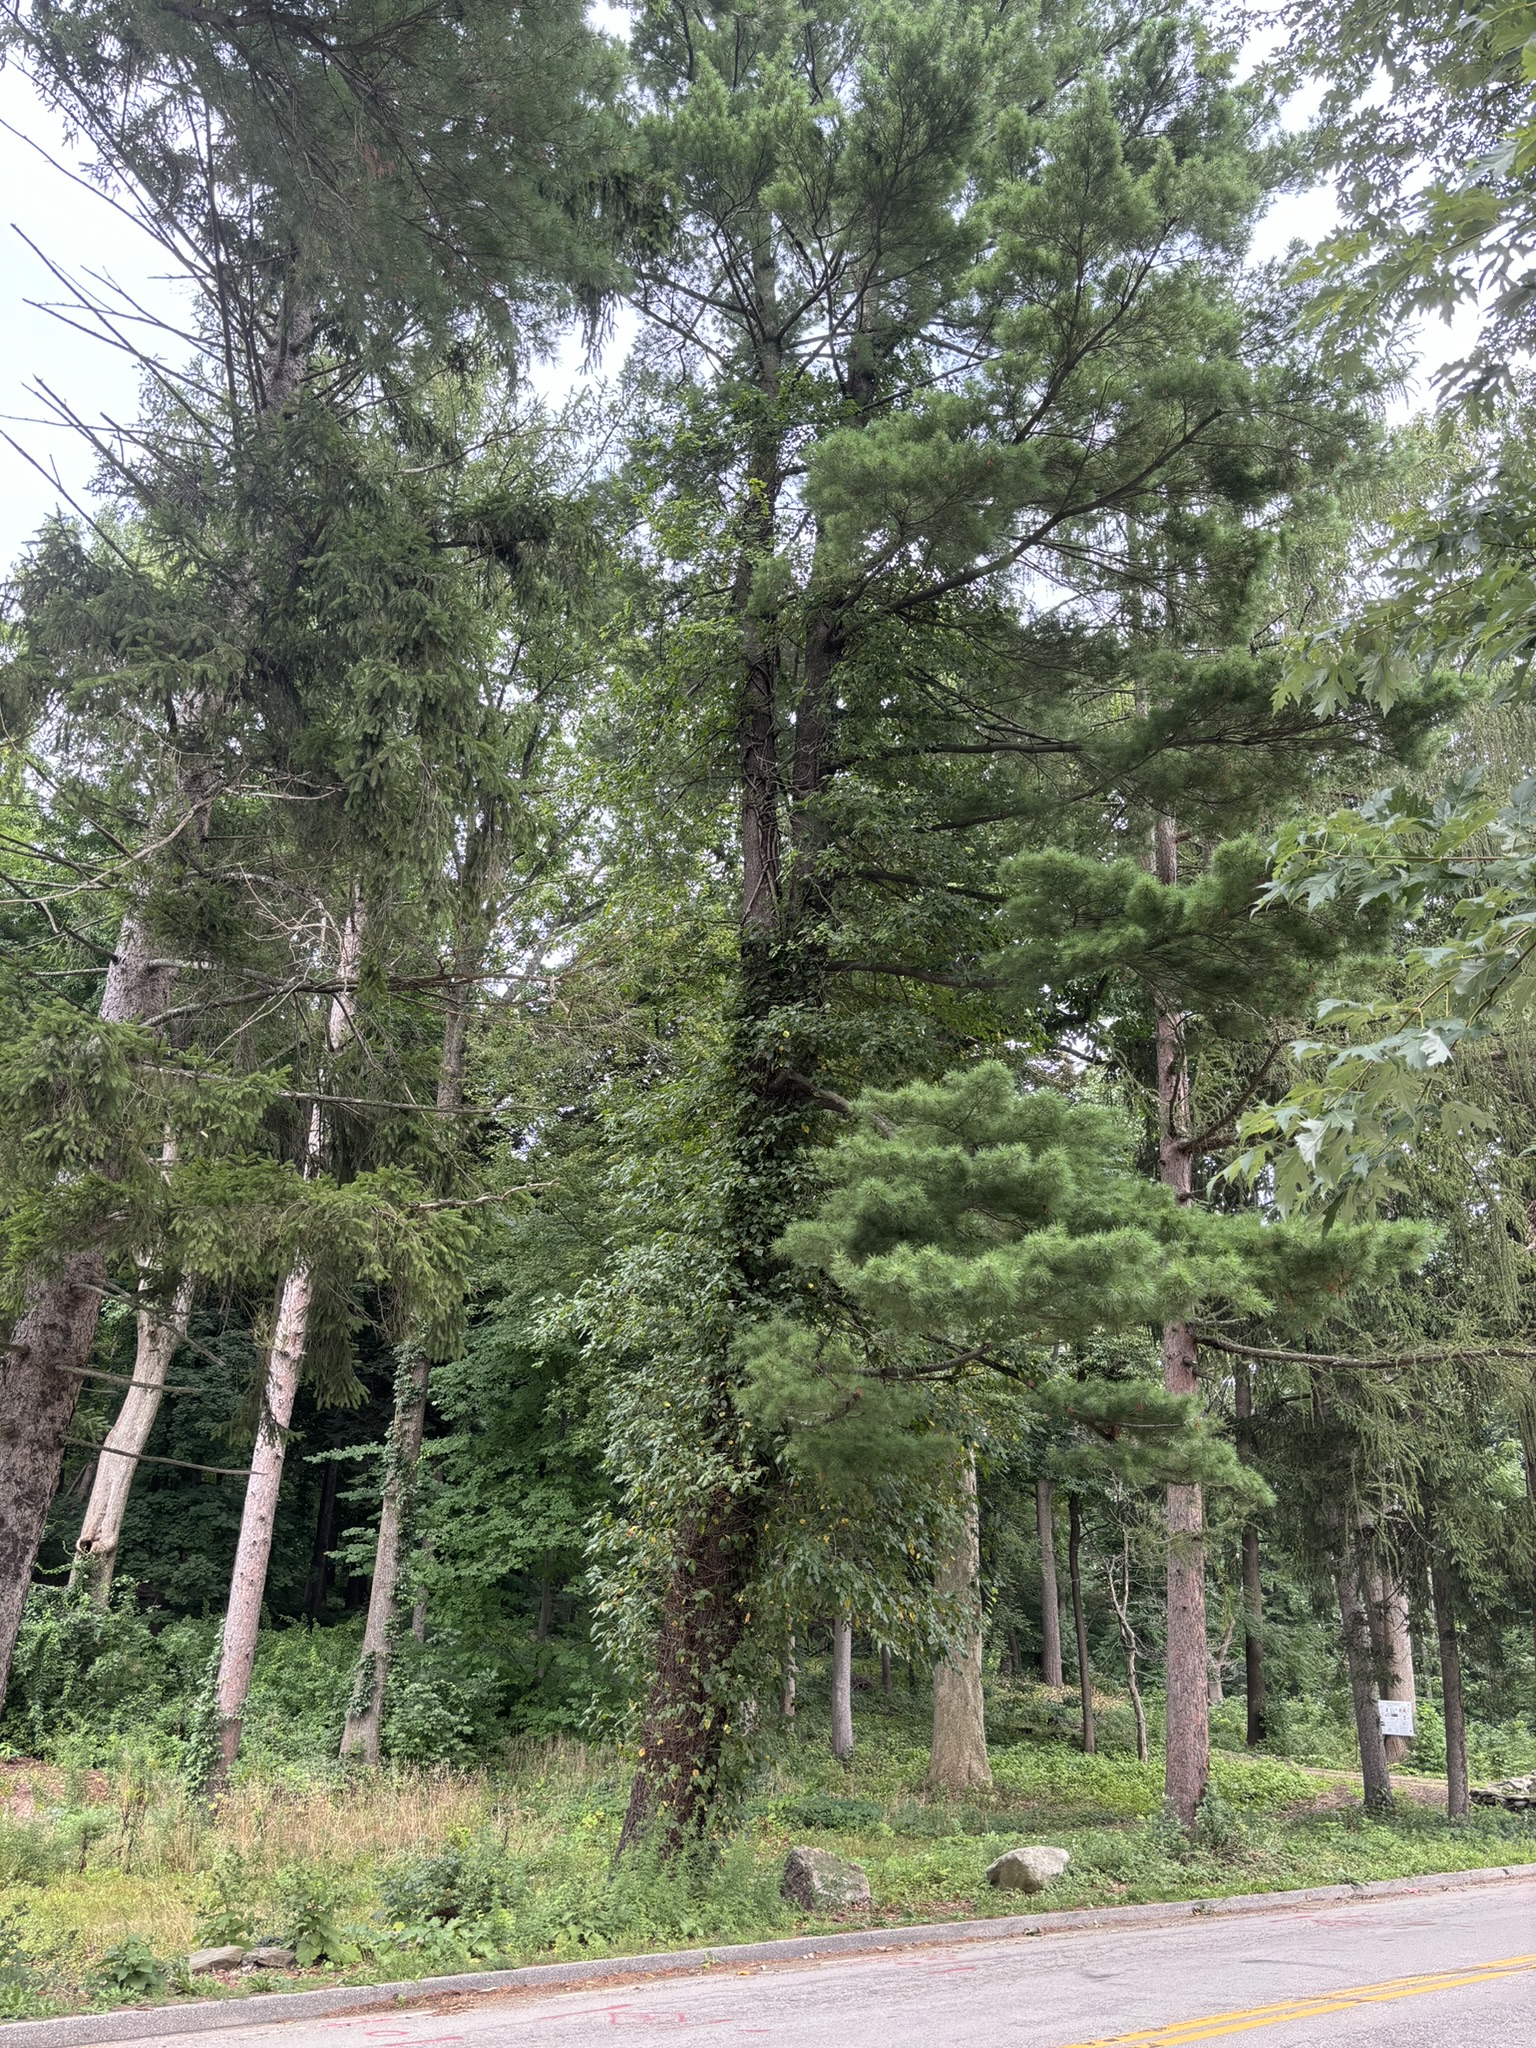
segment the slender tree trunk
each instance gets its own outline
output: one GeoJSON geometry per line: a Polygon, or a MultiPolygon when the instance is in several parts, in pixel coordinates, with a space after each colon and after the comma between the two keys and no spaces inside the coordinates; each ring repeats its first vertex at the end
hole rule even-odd
{"type": "Polygon", "coordinates": [[[780,1705],[781,1715],[785,1720],[795,1719],[797,1686],[796,1641],[791,1631],[786,1637],[782,1666],[780,1705]]]}
{"type": "Polygon", "coordinates": [[[552,1574],[552,1554],[546,1550],[540,1585],[540,1596],[536,1630],[536,1642],[542,1644],[548,1639],[552,1621],[554,1590],[554,1582],[552,1574]]]}
{"type": "Polygon", "coordinates": [[[880,1650],[881,1693],[884,1698],[889,1699],[892,1691],[891,1653],[888,1645],[882,1644],[880,1650]]]}
{"type": "MultiPolygon", "coordinates": [[[[397,1374],[394,1411],[385,1451],[385,1473],[367,1619],[339,1753],[373,1766],[379,1763],[388,1672],[395,1639],[400,1578],[426,1420],[431,1366],[425,1351],[416,1350],[405,1373],[397,1374]]],[[[463,1107],[465,1062],[471,1011],[469,978],[485,956],[481,905],[504,874],[501,836],[487,823],[467,851],[461,880],[474,903],[474,911],[462,922],[454,951],[456,998],[448,1009],[439,1064],[435,1106],[440,1118],[450,1120],[463,1107]]],[[[549,1620],[550,1584],[546,1561],[537,1641],[547,1639],[549,1620]]],[[[419,1643],[425,1639],[426,1601],[423,1593],[412,1612],[412,1632],[419,1643]]]]}
{"type": "Polygon", "coordinates": [[[1138,1762],[1147,1763],[1149,1755],[1147,1725],[1137,1666],[1139,1650],[1130,1612],[1131,1596],[1130,1545],[1127,1533],[1122,1539],[1121,1578],[1117,1584],[1113,1561],[1107,1565],[1107,1576],[1112,1602],[1116,1613],[1136,1731],[1136,1750],[1138,1762]]]}
{"type": "Polygon", "coordinates": [[[72,1587],[85,1587],[95,1605],[106,1607],[111,1592],[123,1522],[134,1478],[160,1408],[171,1360],[186,1333],[195,1288],[191,1278],[183,1278],[168,1309],[161,1313],[140,1310],[137,1317],[137,1340],[132,1385],[104,1442],[76,1546],[69,1582],[72,1587]]]}
{"type": "Polygon", "coordinates": [[[305,1614],[312,1627],[316,1623],[323,1608],[329,1577],[330,1551],[334,1537],[335,1514],[339,1482],[339,1470],[335,1459],[328,1459],[323,1469],[310,1567],[305,1588],[305,1614]]]}
{"type": "MultiPolygon", "coordinates": [[[[226,1781],[238,1753],[243,1713],[253,1669],[290,1424],[303,1364],[313,1297],[313,1274],[302,1258],[291,1267],[282,1285],[266,1369],[262,1409],[241,1521],[215,1691],[220,1749],[209,1782],[214,1787],[226,1781]]],[[[332,998],[327,1023],[327,1049],[333,1055],[341,1049],[352,1029],[353,995],[362,943],[362,913],[355,903],[343,923],[337,954],[338,993],[332,998]]],[[[312,1107],[304,1161],[306,1177],[319,1171],[325,1139],[320,1099],[312,1107]]]]}
{"type": "Polygon", "coordinates": [[[1469,1784],[1462,1676],[1453,1582],[1437,1546],[1432,1555],[1430,1578],[1438,1643],[1447,1769],[1447,1813],[1450,1820],[1466,1820],[1470,1813],[1469,1784]]]}
{"type": "Polygon", "coordinates": [[[957,1546],[937,1575],[936,1589],[941,1595],[961,1597],[967,1608],[966,1634],[957,1654],[936,1664],[933,1671],[933,1711],[928,1789],[956,1796],[993,1782],[987,1750],[982,1672],[983,1654],[979,1577],[980,1573],[979,1522],[974,1451],[968,1451],[961,1475],[963,1525],[957,1546]]]}
{"type": "MultiPolygon", "coordinates": [[[[1185,1827],[1192,1825],[1206,1786],[1209,1767],[1209,1742],[1202,1491],[1198,1485],[1169,1485],[1166,1496],[1167,1555],[1165,1805],[1185,1827]]],[[[1160,1178],[1183,1204],[1193,1193],[1192,1157],[1189,1148],[1189,1084],[1181,1017],[1158,997],[1155,1019],[1160,1178]]],[[[1192,1394],[1198,1389],[1198,1348],[1193,1329],[1182,1321],[1164,1327],[1162,1346],[1164,1385],[1169,1393],[1192,1394]]],[[[1177,832],[1171,816],[1157,819],[1153,834],[1153,868],[1159,882],[1170,887],[1177,883],[1177,832]]]]}
{"type": "Polygon", "coordinates": [[[1069,1524],[1069,1578],[1075,1637],[1081,1710],[1081,1748],[1086,1755],[1094,1753],[1096,1745],[1092,1673],[1089,1657],[1085,1615],[1082,1592],[1080,1559],[1082,1528],[1079,1496],[1074,1492],[1068,1498],[1069,1524]]]}
{"type": "MultiPolygon", "coordinates": [[[[1260,1541],[1257,1527],[1250,1522],[1243,1528],[1241,1549],[1246,1709],[1246,1744],[1254,1748],[1266,1739],[1266,1712],[1260,1541]]],[[[1236,1361],[1234,1392],[1239,1456],[1252,1460],[1252,1366],[1245,1360],[1236,1361]]]]}
{"type": "MultiPolygon", "coordinates": [[[[67,1254],[47,1275],[30,1283],[8,1344],[0,1347],[0,1709],[32,1573],[63,1462],[67,1437],[96,1335],[107,1274],[106,1254],[97,1246],[87,1246],[67,1254]]],[[[156,956],[148,930],[132,913],[124,921],[106,978],[99,1016],[107,1023],[152,1023],[165,1009],[178,964],[156,956]]],[[[97,1170],[112,1175],[115,1162],[101,1160],[97,1170]]]]}
{"type": "Polygon", "coordinates": [[[1042,1633],[1041,1678],[1046,1686],[1060,1688],[1064,1685],[1062,1658],[1059,1592],[1055,1558],[1053,1489],[1050,1480],[1040,1479],[1035,1482],[1036,1521],[1041,1564],[1041,1629],[1042,1633]]]}
{"type": "Polygon", "coordinates": [[[380,1762],[383,1718],[403,1542],[424,1430],[429,1364],[419,1351],[411,1360],[397,1392],[393,1422],[386,1452],[386,1469],[369,1605],[360,1659],[354,1675],[353,1693],[343,1732],[340,1754],[374,1766],[380,1762]]]}
{"type": "Polygon", "coordinates": [[[1378,1698],[1368,1612],[1361,1588],[1363,1575],[1358,1538],[1353,1532],[1346,1537],[1336,1579],[1342,1629],[1361,1763],[1364,1804],[1368,1812],[1386,1812],[1392,1809],[1393,1798],[1378,1710],[1378,1698]]]}
{"type": "Polygon", "coordinates": [[[830,1747],[833,1757],[844,1762],[850,1761],[854,1753],[851,1676],[852,1638],[851,1616],[844,1610],[834,1621],[832,1630],[830,1747]]]}

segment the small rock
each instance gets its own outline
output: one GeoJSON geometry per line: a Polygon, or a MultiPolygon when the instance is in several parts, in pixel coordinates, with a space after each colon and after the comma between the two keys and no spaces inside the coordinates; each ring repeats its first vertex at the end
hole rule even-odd
{"type": "Polygon", "coordinates": [[[219,1970],[239,1967],[247,1953],[241,1946],[224,1946],[203,1949],[190,1953],[187,1962],[188,1975],[204,1974],[219,1970]]]}
{"type": "Polygon", "coordinates": [[[862,1867],[818,1848],[805,1846],[793,1848],[786,1858],[781,1883],[781,1892],[785,1899],[807,1911],[848,1909],[869,1906],[870,1890],[867,1875],[862,1867]]]}
{"type": "Polygon", "coordinates": [[[1042,1845],[1029,1845],[1012,1849],[994,1861],[987,1869],[986,1876],[991,1885],[1032,1894],[1041,1892],[1062,1875],[1070,1861],[1070,1852],[1058,1847],[1042,1845]]]}
{"type": "Polygon", "coordinates": [[[296,1967],[296,1954],[292,1949],[276,1944],[258,1946],[245,1953],[243,1967],[249,1969],[290,1969],[296,1967]]]}

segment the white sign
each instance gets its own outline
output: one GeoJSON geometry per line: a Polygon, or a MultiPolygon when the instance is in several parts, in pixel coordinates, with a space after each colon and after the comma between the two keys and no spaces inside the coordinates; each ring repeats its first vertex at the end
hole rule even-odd
{"type": "Polygon", "coordinates": [[[1384,1700],[1378,1701],[1378,1711],[1381,1733],[1386,1736],[1414,1737],[1414,1701],[1384,1700]]]}

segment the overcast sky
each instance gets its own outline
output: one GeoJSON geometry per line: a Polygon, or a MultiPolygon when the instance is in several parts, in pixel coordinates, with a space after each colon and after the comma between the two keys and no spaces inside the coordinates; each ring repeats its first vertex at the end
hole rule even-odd
{"type": "MultiPolygon", "coordinates": [[[[137,405],[138,371],[129,357],[70,328],[39,307],[66,296],[43,259],[70,273],[107,276],[141,303],[175,314],[176,296],[162,253],[100,194],[71,179],[65,166],[85,173],[87,165],[64,145],[63,133],[15,66],[0,71],[0,189],[9,199],[0,247],[0,427],[18,446],[0,440],[0,574],[64,494],[86,501],[94,460],[79,436],[51,419],[35,387],[46,383],[75,413],[90,420],[132,420],[137,405]]],[[[1256,255],[1276,254],[1295,238],[1313,242],[1333,224],[1332,195],[1321,191],[1279,198],[1263,224],[1256,255]]],[[[1424,332],[1423,367],[1426,372],[1462,351],[1467,338],[1437,324],[1424,332]]],[[[557,385],[565,372],[546,369],[536,382],[557,385]]]]}

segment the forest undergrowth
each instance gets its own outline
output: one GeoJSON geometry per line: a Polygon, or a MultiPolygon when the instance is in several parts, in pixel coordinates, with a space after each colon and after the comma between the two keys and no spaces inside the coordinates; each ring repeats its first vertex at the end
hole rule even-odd
{"type": "Polygon", "coordinates": [[[119,1734],[87,1765],[80,1735],[56,1743],[54,1761],[0,1757],[0,2020],[173,1997],[430,1976],[470,1968],[756,1939],[848,1924],[801,1915],[778,1895],[788,1846],[809,1841],[861,1862],[869,1875],[877,1924],[1275,1890],[1536,1860],[1536,1830],[1525,1818],[1485,1812],[1451,1826],[1432,1777],[1403,1778],[1395,1814],[1372,1820],[1326,1770],[1275,1755],[1218,1749],[1207,1797],[1192,1837],[1162,1817],[1162,1756],[1136,1762],[1126,1702],[1107,1692],[1099,1701],[1099,1752],[1085,1756],[1064,1733],[1069,1701],[1041,1687],[996,1683],[991,1791],[955,1802],[925,1792],[927,1698],[899,1681],[887,1699],[861,1674],[857,1752],[846,1767],[832,1760],[814,1672],[792,1732],[776,1731],[733,1826],[709,1852],[664,1865],[642,1852],[613,1863],[632,1762],[620,1748],[562,1737],[509,1745],[488,1769],[254,1765],[213,1803],[189,1792],[174,1759],[119,1734]],[[1009,1845],[1046,1838],[1071,1850],[1072,1866],[1047,1896],[1031,1901],[986,1885],[985,1866],[1009,1845]],[[184,1961],[195,1945],[266,1940],[292,1945],[303,1967],[188,1979],[184,1961]]]}

